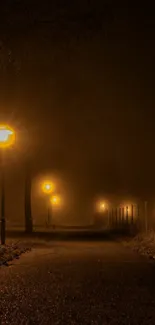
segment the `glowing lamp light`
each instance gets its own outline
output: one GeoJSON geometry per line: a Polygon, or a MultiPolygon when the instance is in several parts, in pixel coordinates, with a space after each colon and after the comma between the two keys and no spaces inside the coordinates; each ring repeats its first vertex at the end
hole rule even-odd
{"type": "Polygon", "coordinates": [[[106,207],[106,205],[104,201],[99,201],[97,204],[97,211],[101,213],[105,211],[106,207]]]}
{"type": "Polygon", "coordinates": [[[3,148],[11,146],[15,141],[15,134],[14,130],[7,125],[0,125],[0,147],[3,148]]]}
{"type": "Polygon", "coordinates": [[[105,206],[105,204],[103,203],[100,204],[100,209],[103,210],[104,210],[105,206]]]}
{"type": "Polygon", "coordinates": [[[45,186],[46,190],[50,190],[51,188],[50,184],[45,184],[45,186]]]}
{"type": "Polygon", "coordinates": [[[50,182],[47,181],[42,184],[42,189],[44,193],[48,194],[52,192],[53,190],[53,184],[50,182]]]}
{"type": "Polygon", "coordinates": [[[52,205],[60,205],[60,197],[58,196],[53,196],[53,198],[52,196],[50,200],[52,205]]]}

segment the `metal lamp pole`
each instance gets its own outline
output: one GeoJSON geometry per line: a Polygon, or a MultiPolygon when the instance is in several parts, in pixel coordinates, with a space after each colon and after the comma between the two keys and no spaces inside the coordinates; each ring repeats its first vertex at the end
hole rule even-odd
{"type": "Polygon", "coordinates": [[[48,197],[47,213],[47,220],[48,226],[51,226],[52,212],[52,205],[48,197]]]}
{"type": "Polygon", "coordinates": [[[51,220],[50,215],[50,203],[48,199],[47,212],[47,221],[49,227],[50,225],[50,220],[51,222],[50,218],[51,220]]]}
{"type": "Polygon", "coordinates": [[[1,157],[1,244],[4,245],[5,243],[6,232],[5,213],[5,171],[5,148],[12,146],[15,141],[15,134],[14,130],[7,125],[0,125],[0,139],[1,157]]]}
{"type": "Polygon", "coordinates": [[[6,230],[5,213],[5,178],[4,161],[4,153],[2,149],[1,154],[1,244],[4,245],[5,243],[6,234],[6,230]]]}

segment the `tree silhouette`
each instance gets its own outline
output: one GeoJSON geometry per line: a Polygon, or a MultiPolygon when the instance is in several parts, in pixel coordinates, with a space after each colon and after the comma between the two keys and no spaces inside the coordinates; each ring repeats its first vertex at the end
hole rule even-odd
{"type": "Polygon", "coordinates": [[[30,164],[29,162],[26,162],[25,173],[25,229],[26,233],[31,233],[33,230],[32,214],[31,207],[31,194],[32,180],[30,164]]]}
{"type": "MultiPolygon", "coordinates": [[[[0,84],[2,92],[3,102],[7,104],[8,98],[12,103],[17,94],[16,91],[16,82],[18,82],[21,74],[21,67],[20,63],[19,58],[17,59],[11,49],[6,46],[4,42],[0,41],[0,84]]],[[[25,230],[27,233],[31,233],[33,229],[32,217],[31,208],[31,169],[30,167],[31,163],[31,159],[28,154],[29,150],[24,144],[23,146],[24,149],[22,153],[22,160],[24,160],[24,163],[25,189],[24,207],[25,211],[25,230]]],[[[0,112],[0,116],[1,120],[6,119],[7,112],[5,110],[0,112]]],[[[21,139],[24,133],[25,137],[24,131],[20,136],[21,139]]],[[[10,113],[9,118],[10,120],[10,113]]]]}

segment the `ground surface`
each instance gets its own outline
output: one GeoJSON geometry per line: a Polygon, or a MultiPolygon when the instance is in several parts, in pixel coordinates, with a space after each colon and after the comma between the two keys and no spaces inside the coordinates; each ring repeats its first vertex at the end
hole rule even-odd
{"type": "Polygon", "coordinates": [[[141,233],[136,236],[132,239],[131,238],[127,238],[127,240],[124,240],[124,244],[132,249],[133,249],[139,253],[139,254],[144,255],[155,260],[155,232],[151,230],[152,231],[144,232],[146,233],[141,233]]]}
{"type": "Polygon", "coordinates": [[[141,257],[136,253],[118,243],[109,241],[99,242],[73,242],[50,242],[46,245],[37,246],[29,253],[22,255],[20,259],[12,262],[10,267],[1,266],[0,271],[0,324],[20,325],[25,324],[45,325],[60,324],[76,324],[80,325],[91,324],[100,325],[105,324],[130,324],[135,325],[142,324],[155,324],[155,263],[144,257],[141,257]]]}

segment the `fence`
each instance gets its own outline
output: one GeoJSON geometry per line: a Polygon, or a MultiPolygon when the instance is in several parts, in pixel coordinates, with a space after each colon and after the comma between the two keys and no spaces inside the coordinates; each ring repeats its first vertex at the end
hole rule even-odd
{"type": "MultiPolygon", "coordinates": [[[[113,204],[109,204],[110,207],[105,210],[104,213],[98,213],[95,218],[95,225],[98,227],[107,228],[112,231],[119,231],[123,232],[124,231],[133,234],[137,232],[146,231],[151,228],[152,228],[152,222],[155,218],[154,219],[155,213],[155,208],[154,211],[154,216],[153,213],[153,206],[151,206],[151,202],[148,202],[140,201],[136,203],[124,204],[119,204],[117,205],[113,204]]],[[[155,227],[155,222],[154,224],[154,229],[155,227]]]]}

